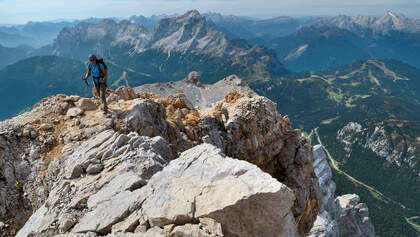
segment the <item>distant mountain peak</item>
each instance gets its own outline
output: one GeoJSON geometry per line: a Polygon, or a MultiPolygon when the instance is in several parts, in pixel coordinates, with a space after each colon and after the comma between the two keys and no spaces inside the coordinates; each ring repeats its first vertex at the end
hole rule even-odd
{"type": "Polygon", "coordinates": [[[322,18],[318,20],[313,23],[317,26],[332,26],[351,31],[355,33],[359,33],[365,30],[371,30],[377,33],[386,35],[391,31],[397,31],[413,33],[416,32],[420,32],[420,23],[417,19],[409,18],[402,14],[390,11],[386,11],[382,18],[377,18],[373,16],[365,16],[359,15],[351,17],[345,15],[341,15],[331,18],[322,18]]]}
{"type": "Polygon", "coordinates": [[[182,16],[180,17],[196,18],[200,18],[202,17],[199,11],[195,9],[193,10],[191,10],[186,13],[182,16]]]}

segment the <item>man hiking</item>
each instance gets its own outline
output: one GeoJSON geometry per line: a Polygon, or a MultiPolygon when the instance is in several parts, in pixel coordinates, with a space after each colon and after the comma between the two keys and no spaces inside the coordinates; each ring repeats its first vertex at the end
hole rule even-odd
{"type": "Polygon", "coordinates": [[[99,61],[97,58],[94,54],[90,54],[89,56],[89,60],[88,71],[85,76],[83,80],[87,83],[86,79],[88,79],[90,75],[92,75],[95,88],[98,94],[102,101],[104,114],[105,112],[105,115],[108,111],[106,100],[107,76],[107,70],[106,66],[101,59],[99,61]]]}

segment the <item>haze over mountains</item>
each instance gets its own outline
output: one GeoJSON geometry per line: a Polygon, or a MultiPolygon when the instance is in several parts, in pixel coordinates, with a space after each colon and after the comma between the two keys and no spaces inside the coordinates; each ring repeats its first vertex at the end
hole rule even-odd
{"type": "Polygon", "coordinates": [[[1,101],[8,101],[1,109],[1,118],[7,118],[36,103],[45,96],[60,93],[88,95],[89,91],[82,83],[87,54],[93,52],[104,58],[110,70],[109,87],[115,89],[120,86],[139,86],[147,83],[177,81],[186,77],[191,70],[201,72],[201,83],[213,83],[234,73],[259,94],[267,97],[276,102],[279,112],[290,117],[293,122],[292,126],[312,135],[313,143],[317,142],[315,131],[344,171],[365,183],[381,191],[381,195],[354,184],[340,173],[334,174],[342,194],[356,190],[369,205],[376,230],[380,236],[416,236],[419,232],[405,219],[419,215],[420,177],[420,111],[420,33],[419,20],[388,12],[382,17],[364,16],[293,19],[289,17],[280,17],[264,21],[234,16],[225,16],[213,13],[202,15],[195,10],[179,16],[132,17],[128,20],[117,21],[108,19],[95,22],[83,22],[61,29],[52,43],[39,49],[0,47],[0,75],[2,86],[1,101]]]}
{"type": "MultiPolygon", "coordinates": [[[[305,18],[279,17],[263,20],[258,20],[250,18],[212,13],[203,14],[209,27],[224,33],[228,39],[246,39],[249,45],[259,44],[276,51],[278,59],[291,71],[318,71],[347,64],[359,60],[382,58],[393,58],[420,68],[420,60],[417,56],[420,51],[417,42],[420,36],[420,19],[406,17],[403,15],[387,11],[383,17],[367,16],[349,16],[341,15],[334,17],[309,17],[305,18]]],[[[0,33],[5,36],[0,38],[0,45],[8,48],[23,44],[27,44],[35,48],[49,44],[57,37],[63,28],[76,26],[80,21],[73,22],[45,23],[29,23],[23,26],[0,27],[0,33]]],[[[162,15],[148,17],[140,16],[130,16],[124,24],[131,23],[151,31],[158,21],[174,16],[162,15]]],[[[103,21],[95,18],[81,21],[87,23],[97,23],[103,21]]],[[[39,50],[32,55],[49,54],[39,50]]],[[[106,22],[100,24],[112,24],[107,19],[106,22]]],[[[119,23],[119,19],[114,19],[115,23],[119,23]]],[[[9,64],[17,61],[11,60],[9,64]]],[[[6,64],[0,64],[1,68],[6,64]]]]}

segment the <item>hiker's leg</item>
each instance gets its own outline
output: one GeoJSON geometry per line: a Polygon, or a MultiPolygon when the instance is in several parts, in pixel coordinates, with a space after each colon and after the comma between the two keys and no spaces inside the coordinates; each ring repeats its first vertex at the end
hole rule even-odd
{"type": "Polygon", "coordinates": [[[106,88],[105,84],[102,83],[100,84],[101,94],[100,94],[104,108],[104,111],[107,111],[106,95],[106,88]]]}
{"type": "Polygon", "coordinates": [[[101,94],[100,93],[100,88],[101,84],[95,83],[94,82],[94,86],[96,90],[96,91],[99,98],[101,94]]]}

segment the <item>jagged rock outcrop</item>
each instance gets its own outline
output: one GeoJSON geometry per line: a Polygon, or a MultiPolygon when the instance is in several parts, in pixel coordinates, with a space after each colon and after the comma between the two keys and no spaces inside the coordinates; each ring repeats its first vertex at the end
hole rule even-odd
{"type": "Polygon", "coordinates": [[[331,170],[329,166],[327,157],[321,145],[317,145],[313,147],[315,160],[314,165],[314,169],[317,176],[320,187],[322,194],[322,200],[320,210],[316,220],[313,227],[310,232],[308,236],[313,237],[339,237],[340,235],[337,219],[338,219],[338,204],[336,200],[335,191],[336,187],[334,182],[332,179],[332,174],[331,170]]]}
{"type": "Polygon", "coordinates": [[[233,91],[241,92],[252,91],[249,87],[243,83],[241,79],[234,75],[228,77],[221,80],[214,84],[206,85],[208,84],[201,84],[199,80],[200,76],[198,72],[191,72],[184,80],[173,82],[148,84],[134,88],[137,93],[153,93],[165,97],[176,94],[184,94],[193,105],[201,109],[210,108],[216,105],[217,102],[222,101],[227,93],[233,91]]]}
{"type": "Polygon", "coordinates": [[[327,157],[321,145],[316,145],[314,148],[315,163],[314,164],[315,170],[321,189],[323,195],[321,208],[313,227],[308,236],[315,237],[315,236],[336,237],[342,236],[361,237],[376,237],[374,228],[370,220],[367,206],[363,203],[360,203],[360,198],[355,194],[349,194],[337,197],[335,194],[335,184],[332,178],[331,168],[329,167],[327,157]]]}
{"type": "MultiPolygon", "coordinates": [[[[332,201],[326,163],[316,162],[309,141],[300,132],[292,129],[288,118],[278,115],[274,102],[250,92],[230,92],[218,103],[191,103],[186,95],[176,94],[165,97],[145,92],[136,92],[129,88],[121,88],[108,94],[110,114],[105,115],[98,110],[84,110],[71,116],[67,116],[68,111],[80,107],[84,98],[62,95],[52,96],[43,100],[31,111],[13,119],[0,123],[1,137],[6,140],[1,154],[14,170],[18,176],[6,182],[10,188],[18,182],[22,185],[12,190],[0,190],[0,194],[5,197],[13,197],[0,209],[6,211],[11,222],[5,233],[13,235],[23,222],[27,222],[17,236],[52,236],[58,234],[65,236],[95,236],[99,235],[122,236],[141,235],[170,236],[183,236],[189,234],[196,236],[255,236],[262,232],[266,236],[304,236],[308,234],[320,210],[328,212],[326,205],[332,201]],[[25,211],[18,216],[12,210],[25,202],[25,211]],[[20,151],[13,157],[13,150],[17,147],[20,151]],[[320,190],[320,184],[329,188],[320,190]]],[[[199,88],[199,81],[193,82],[199,88]]]]}
{"type": "Polygon", "coordinates": [[[349,194],[337,197],[339,205],[339,215],[338,220],[340,232],[340,236],[349,236],[353,237],[364,236],[370,236],[375,237],[375,233],[374,228],[370,220],[367,205],[363,203],[359,203],[360,199],[358,195],[354,194],[349,194]]]}

